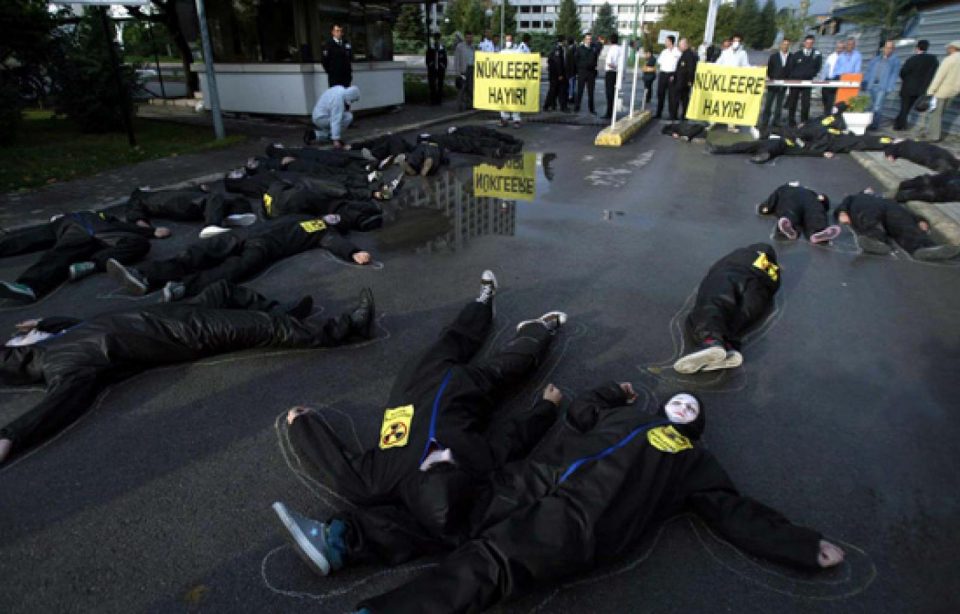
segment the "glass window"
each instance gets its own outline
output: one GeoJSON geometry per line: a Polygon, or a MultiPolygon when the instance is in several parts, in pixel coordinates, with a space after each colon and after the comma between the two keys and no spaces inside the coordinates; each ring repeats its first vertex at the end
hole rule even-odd
{"type": "Polygon", "coordinates": [[[542,13],[543,9],[543,7],[541,6],[533,6],[532,8],[532,12],[535,13],[542,13]]]}
{"type": "Polygon", "coordinates": [[[538,29],[542,27],[541,24],[543,22],[539,21],[535,21],[531,22],[531,27],[534,28],[538,28],[538,29]]]}
{"type": "Polygon", "coordinates": [[[528,29],[530,26],[530,22],[528,21],[520,21],[520,28],[523,29],[528,29]]]}
{"type": "Polygon", "coordinates": [[[519,12],[522,13],[529,13],[530,11],[530,7],[528,6],[523,6],[519,7],[519,12]]]}

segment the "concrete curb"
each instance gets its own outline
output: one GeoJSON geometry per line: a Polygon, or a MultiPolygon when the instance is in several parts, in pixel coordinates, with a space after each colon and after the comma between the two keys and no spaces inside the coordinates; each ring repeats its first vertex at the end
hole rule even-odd
{"type": "MultiPolygon", "coordinates": [[[[931,233],[938,242],[956,245],[960,245],[960,224],[944,213],[938,204],[916,201],[908,201],[905,205],[914,213],[927,219],[931,227],[931,233]]],[[[851,156],[856,160],[879,181],[885,191],[892,195],[896,192],[902,178],[893,171],[889,165],[866,152],[852,152],[851,156]]]]}
{"type": "Polygon", "coordinates": [[[629,117],[626,117],[616,122],[615,126],[605,128],[598,133],[594,143],[595,146],[609,147],[620,147],[639,131],[644,126],[652,120],[652,114],[648,111],[641,111],[629,117]]]}

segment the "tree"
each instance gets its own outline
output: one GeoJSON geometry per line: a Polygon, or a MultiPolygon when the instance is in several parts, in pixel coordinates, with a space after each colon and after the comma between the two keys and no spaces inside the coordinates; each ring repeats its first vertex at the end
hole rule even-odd
{"type": "Polygon", "coordinates": [[[777,13],[775,0],[766,0],[760,14],[760,19],[759,38],[756,44],[759,49],[767,49],[772,47],[775,41],[778,30],[776,21],[777,13]]]}
{"type": "Polygon", "coordinates": [[[122,31],[123,46],[125,56],[153,57],[155,54],[162,57],[171,54],[176,47],[173,37],[167,32],[166,27],[162,24],[144,20],[135,20],[126,24],[122,31]]]}
{"type": "MultiPolygon", "coordinates": [[[[705,24],[709,6],[708,0],[673,0],[667,4],[663,19],[658,23],[651,26],[649,35],[644,39],[651,39],[655,42],[660,29],[679,31],[681,36],[687,38],[692,46],[696,47],[703,41],[705,24]]],[[[734,7],[728,4],[723,4],[718,8],[715,30],[714,42],[731,35],[735,28],[736,12],[734,7]]]]}
{"type": "Polygon", "coordinates": [[[425,21],[423,12],[420,4],[404,4],[401,9],[394,30],[394,37],[414,41],[425,41],[426,35],[425,21]]]}
{"type": "Polygon", "coordinates": [[[800,9],[796,10],[785,8],[780,9],[777,18],[777,26],[784,36],[792,41],[800,41],[805,35],[807,29],[815,23],[815,18],[809,17],[806,12],[806,4],[801,3],[800,9]]]}
{"type": "MultiPolygon", "coordinates": [[[[125,7],[130,15],[135,19],[163,25],[172,38],[181,59],[183,70],[187,80],[188,95],[199,89],[199,77],[189,69],[193,61],[193,53],[186,35],[181,27],[181,23],[176,8],[177,0],[151,0],[150,10],[146,11],[142,6],[129,6],[125,7]]],[[[196,21],[197,19],[191,7],[192,20],[196,21]]]]}
{"type": "Polygon", "coordinates": [[[572,38],[579,41],[582,31],[582,29],[578,6],[574,0],[561,0],[558,14],[558,18],[555,24],[555,30],[557,34],[567,38],[572,38]]]}
{"type": "MultiPolygon", "coordinates": [[[[502,0],[505,6],[504,21],[504,33],[516,34],[517,23],[516,20],[517,7],[510,4],[509,0],[502,0]]],[[[501,7],[499,3],[493,10],[493,14],[490,21],[490,26],[493,32],[499,33],[500,23],[500,18],[501,7]]]]}
{"type": "Polygon", "coordinates": [[[486,27],[486,20],[484,7],[479,0],[453,0],[448,4],[445,17],[451,21],[447,25],[448,34],[458,31],[462,33],[470,32],[474,34],[481,34],[486,27]]]}
{"type": "Polygon", "coordinates": [[[857,10],[850,13],[847,19],[861,25],[878,27],[881,31],[880,43],[900,35],[905,24],[917,10],[911,7],[913,0],[863,0],[857,4],[857,10]]]}
{"type": "Polygon", "coordinates": [[[612,34],[618,31],[617,19],[613,12],[611,5],[606,1],[601,7],[593,26],[593,32],[594,37],[603,36],[607,38],[612,34]]]}
{"type": "Polygon", "coordinates": [[[756,48],[760,48],[758,40],[760,36],[760,12],[758,0],[741,0],[736,7],[736,29],[743,37],[744,44],[756,48]]]}

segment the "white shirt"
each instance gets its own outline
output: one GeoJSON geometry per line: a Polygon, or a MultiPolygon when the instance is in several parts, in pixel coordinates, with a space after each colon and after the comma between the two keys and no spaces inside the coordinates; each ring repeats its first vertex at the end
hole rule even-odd
{"type": "Polygon", "coordinates": [[[735,51],[730,47],[723,51],[715,64],[722,65],[744,67],[750,67],[749,59],[746,51],[742,48],[735,51]]]}
{"type": "Polygon", "coordinates": [[[839,53],[835,51],[828,55],[824,63],[821,75],[823,79],[830,79],[833,73],[833,70],[839,57],[839,53]]]}
{"type": "Polygon", "coordinates": [[[496,50],[494,45],[492,41],[488,39],[484,39],[478,46],[478,50],[482,52],[495,52],[496,50]]]}
{"type": "Polygon", "coordinates": [[[517,47],[520,53],[531,53],[531,51],[529,47],[526,43],[522,42],[521,41],[517,47]]]}
{"type": "Polygon", "coordinates": [[[675,72],[681,53],[675,46],[671,49],[663,49],[659,55],[657,61],[660,71],[668,73],[675,72]]]}
{"type": "Polygon", "coordinates": [[[618,71],[621,59],[622,51],[622,47],[617,44],[612,44],[607,46],[607,51],[605,57],[605,71],[618,71]]]}

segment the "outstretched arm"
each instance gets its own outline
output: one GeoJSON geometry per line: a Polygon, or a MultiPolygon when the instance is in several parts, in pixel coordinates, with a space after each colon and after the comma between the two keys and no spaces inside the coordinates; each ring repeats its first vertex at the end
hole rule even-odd
{"type": "Polygon", "coordinates": [[[558,388],[552,384],[547,384],[542,396],[530,410],[522,412],[513,419],[506,428],[504,434],[491,443],[493,455],[498,466],[517,459],[525,457],[551,427],[555,423],[562,398],[562,394],[558,388]]]}
{"type": "Polygon", "coordinates": [[[619,383],[611,381],[590,391],[581,397],[575,399],[567,414],[567,420],[573,427],[582,432],[590,431],[595,425],[601,411],[626,405],[636,400],[637,396],[630,383],[619,383]]]}

